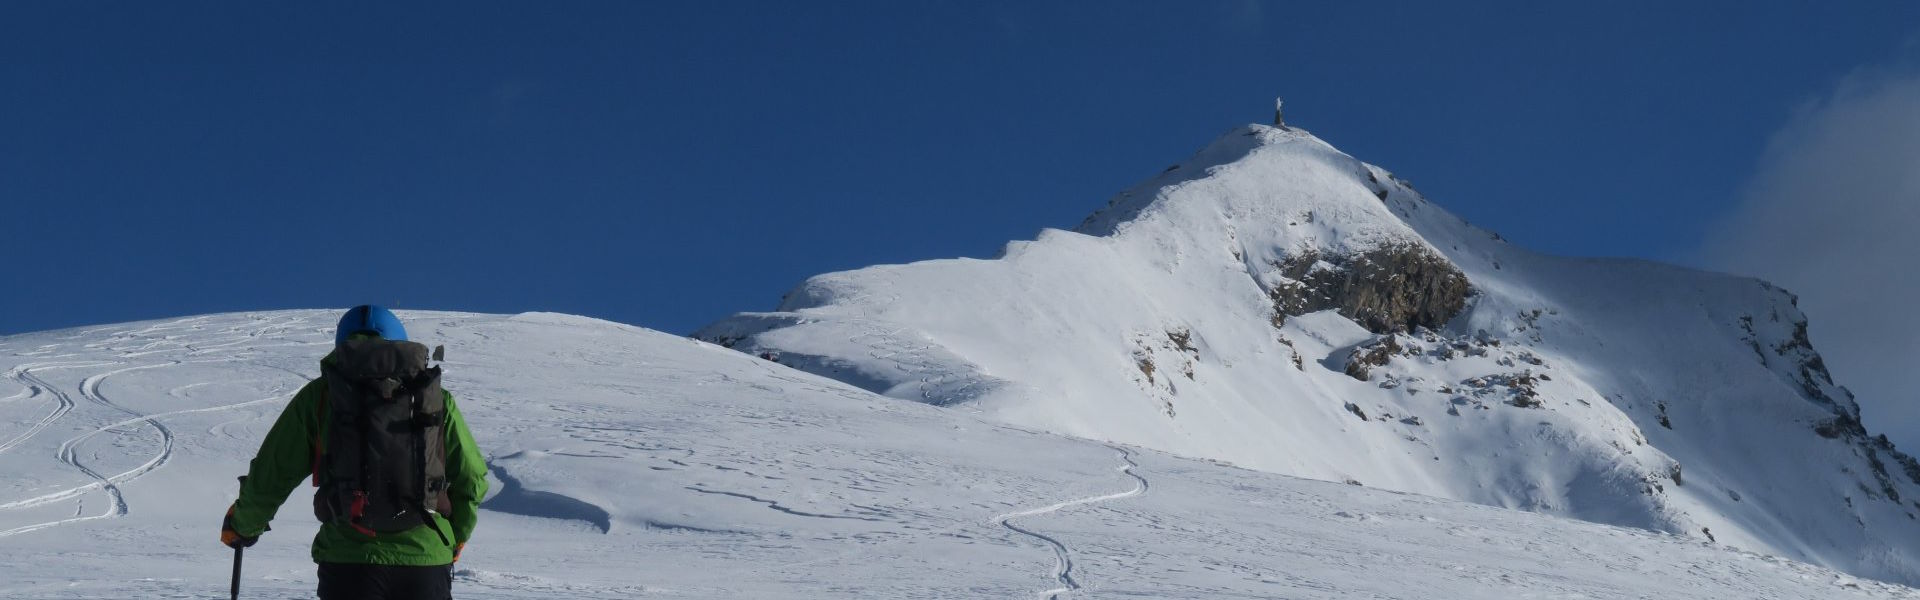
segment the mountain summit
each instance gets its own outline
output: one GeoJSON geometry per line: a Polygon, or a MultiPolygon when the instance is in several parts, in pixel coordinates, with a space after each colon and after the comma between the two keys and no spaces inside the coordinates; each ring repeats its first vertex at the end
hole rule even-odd
{"type": "Polygon", "coordinates": [[[1556,258],[1517,248],[1435,206],[1404,181],[1299,129],[1253,125],[1229,132],[1192,157],[1118,196],[1073,231],[1046,230],[1033,241],[1012,242],[996,260],[939,260],[818,275],[789,293],[775,312],[740,314],[705,328],[696,337],[886,395],[979,412],[1008,423],[1223,461],[1259,470],[1475,502],[1688,536],[1912,585],[1920,579],[1920,464],[1864,428],[1851,393],[1834,383],[1807,338],[1807,321],[1790,293],[1758,280],[1631,260],[1556,258]]]}

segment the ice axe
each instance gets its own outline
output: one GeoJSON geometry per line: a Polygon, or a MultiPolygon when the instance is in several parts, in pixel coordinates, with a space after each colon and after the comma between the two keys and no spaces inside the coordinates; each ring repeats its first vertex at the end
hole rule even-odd
{"type": "MultiPolygon", "coordinates": [[[[238,600],[240,587],[244,546],[236,546],[234,549],[234,555],[230,587],[230,596],[231,600],[238,600]]],[[[246,476],[240,476],[238,479],[243,487],[246,476]]]]}
{"type": "Polygon", "coordinates": [[[230,598],[233,600],[238,600],[239,596],[240,582],[243,554],[244,548],[234,548],[234,556],[231,583],[230,584],[230,598]]]}

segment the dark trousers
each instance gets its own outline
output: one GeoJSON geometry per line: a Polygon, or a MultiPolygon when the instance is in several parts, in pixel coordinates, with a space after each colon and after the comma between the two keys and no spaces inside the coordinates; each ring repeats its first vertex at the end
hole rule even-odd
{"type": "Polygon", "coordinates": [[[318,595],[321,600],[451,600],[452,566],[400,566],[334,563],[318,563],[318,595]]]}

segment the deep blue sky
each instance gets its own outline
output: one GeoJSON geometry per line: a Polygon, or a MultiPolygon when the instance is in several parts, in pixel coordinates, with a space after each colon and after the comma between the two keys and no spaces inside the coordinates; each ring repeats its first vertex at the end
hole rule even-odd
{"type": "Polygon", "coordinates": [[[766,310],[806,275],[879,263],[995,254],[1005,241],[1075,224],[1115,192],[1155,173],[1236,125],[1268,120],[1273,96],[1286,96],[1290,122],[1411,180],[1440,204],[1523,245],[1554,253],[1685,260],[1731,205],[1773,131],[1852,70],[1909,56],[1920,27],[1920,2],[1503,2],[1465,9],[1448,3],[1110,2],[668,2],[448,3],[426,8],[344,3],[9,3],[0,11],[0,243],[9,277],[0,298],[0,334],[215,311],[379,304],[506,313],[539,309],[591,315],[681,333],[737,310],[766,310]]]}

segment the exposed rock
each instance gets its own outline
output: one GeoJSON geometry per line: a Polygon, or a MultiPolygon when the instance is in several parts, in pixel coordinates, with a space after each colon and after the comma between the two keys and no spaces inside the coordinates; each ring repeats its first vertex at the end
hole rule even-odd
{"type": "Polygon", "coordinates": [[[1166,332],[1169,341],[1175,349],[1197,356],[1199,351],[1191,344],[1191,330],[1181,329],[1178,330],[1170,330],[1166,332]]]}
{"type": "Polygon", "coordinates": [[[1897,463],[1901,465],[1903,471],[1910,481],[1916,484],[1920,484],[1920,461],[1916,461],[1914,457],[1889,447],[1889,452],[1897,463]]]}
{"type": "Polygon", "coordinates": [[[1351,352],[1344,369],[1345,373],[1359,381],[1369,381],[1372,368],[1387,365],[1392,356],[1402,352],[1402,348],[1393,335],[1387,335],[1373,342],[1356,348],[1351,352]]]}
{"type": "Polygon", "coordinates": [[[1487,395],[1501,393],[1497,388],[1504,388],[1507,395],[1506,402],[1513,406],[1524,408],[1540,408],[1545,405],[1536,388],[1539,378],[1529,371],[1528,372],[1505,374],[1494,374],[1469,378],[1460,382],[1463,387],[1468,388],[1467,392],[1476,397],[1483,397],[1487,395]]]}
{"type": "Polygon", "coordinates": [[[1518,389],[1509,402],[1512,406],[1523,408],[1539,408],[1544,406],[1544,402],[1540,400],[1537,393],[1530,388],[1518,389]]]}
{"type": "Polygon", "coordinates": [[[1812,347],[1808,334],[1808,322],[1804,319],[1795,321],[1791,339],[1774,346],[1775,354],[1784,357],[1799,357],[1798,380],[1804,392],[1810,397],[1827,404],[1844,407],[1845,403],[1839,401],[1826,392],[1826,387],[1833,385],[1831,376],[1824,364],[1824,360],[1812,347]]]}
{"type": "Polygon", "coordinates": [[[1278,339],[1281,344],[1286,346],[1291,353],[1291,362],[1297,371],[1304,371],[1304,363],[1301,354],[1292,341],[1284,336],[1280,336],[1278,339]]]}
{"type": "Polygon", "coordinates": [[[1891,500],[1896,503],[1900,502],[1900,495],[1884,463],[1880,458],[1879,451],[1872,445],[1868,445],[1866,454],[1872,471],[1880,488],[1881,493],[1891,500]]]}
{"type": "Polygon", "coordinates": [[[1420,326],[1438,330],[1463,309],[1470,287],[1465,275],[1439,254],[1417,244],[1401,244],[1350,255],[1325,255],[1311,250],[1290,257],[1274,265],[1286,282],[1267,291],[1276,309],[1275,325],[1282,323],[1284,318],[1332,308],[1374,333],[1406,332],[1420,326]]]}
{"type": "Polygon", "coordinates": [[[1866,435],[1866,431],[1859,421],[1851,416],[1843,414],[1829,420],[1816,424],[1814,429],[1817,434],[1826,438],[1833,439],[1866,435]]]}

